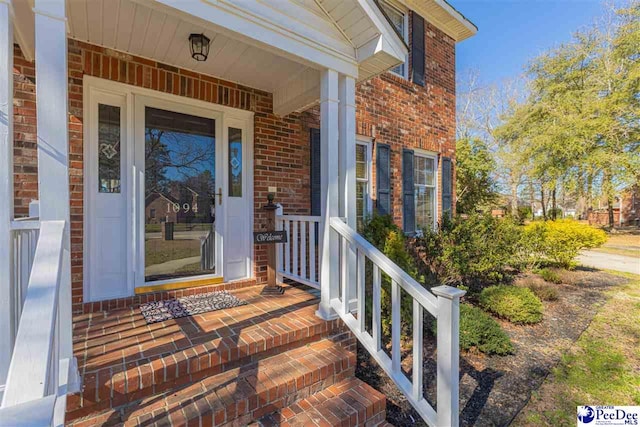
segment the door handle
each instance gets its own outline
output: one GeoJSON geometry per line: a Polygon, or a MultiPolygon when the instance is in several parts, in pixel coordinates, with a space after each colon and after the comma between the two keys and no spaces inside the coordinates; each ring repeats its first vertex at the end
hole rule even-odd
{"type": "Polygon", "coordinates": [[[220,186],[218,190],[218,191],[215,195],[219,196],[218,197],[218,204],[221,205],[222,205],[222,190],[220,186]]]}

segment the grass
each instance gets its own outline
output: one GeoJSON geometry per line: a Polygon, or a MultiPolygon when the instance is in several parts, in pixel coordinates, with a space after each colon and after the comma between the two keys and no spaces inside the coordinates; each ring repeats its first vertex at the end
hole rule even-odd
{"type": "Polygon", "coordinates": [[[200,255],[200,241],[195,239],[179,239],[168,241],[160,239],[148,239],[145,245],[145,266],[149,266],[158,264],[173,260],[192,257],[200,255]]]}
{"type": "Polygon", "coordinates": [[[607,241],[602,247],[592,249],[595,251],[606,253],[635,257],[636,258],[640,258],[640,234],[626,233],[621,233],[619,234],[608,234],[609,237],[607,241]]]}
{"type": "Polygon", "coordinates": [[[513,425],[576,425],[576,407],[580,405],[640,405],[640,372],[637,368],[640,364],[640,276],[635,275],[610,272],[631,279],[627,284],[610,289],[607,293],[608,301],[596,315],[587,329],[562,358],[559,364],[516,419],[513,425]]]}

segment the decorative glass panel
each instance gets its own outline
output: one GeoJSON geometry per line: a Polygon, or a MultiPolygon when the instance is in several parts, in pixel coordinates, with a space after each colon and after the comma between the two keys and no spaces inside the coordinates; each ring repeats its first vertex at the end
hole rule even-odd
{"type": "Polygon", "coordinates": [[[121,189],[121,136],[120,107],[99,104],[98,109],[98,181],[100,193],[120,193],[121,189]]]}
{"type": "Polygon", "coordinates": [[[229,197],[242,197],[242,130],[240,129],[229,127],[229,163],[228,167],[229,171],[229,197]]]}
{"type": "Polygon", "coordinates": [[[151,281],[215,273],[215,268],[215,148],[215,120],[147,107],[145,113],[145,281],[151,281]]]}

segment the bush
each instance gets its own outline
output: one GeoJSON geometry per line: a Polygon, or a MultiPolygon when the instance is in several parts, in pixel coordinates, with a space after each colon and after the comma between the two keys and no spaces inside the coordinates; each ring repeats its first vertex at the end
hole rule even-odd
{"type": "Polygon", "coordinates": [[[521,287],[500,285],[502,286],[492,286],[485,289],[480,293],[479,301],[482,307],[498,316],[506,319],[513,323],[520,324],[531,324],[541,322],[543,313],[543,306],[540,300],[530,289],[521,287]]]}
{"type": "Polygon", "coordinates": [[[465,218],[459,217],[444,220],[439,231],[424,230],[421,236],[415,238],[412,243],[416,258],[420,260],[421,274],[430,275],[438,282],[455,286],[466,286],[474,293],[485,286],[510,280],[510,265],[514,264],[514,257],[520,250],[521,228],[510,218],[500,219],[494,218],[489,215],[475,214],[465,218]]]}
{"type": "Polygon", "coordinates": [[[556,270],[548,268],[545,268],[541,270],[540,269],[539,273],[542,278],[547,282],[553,283],[556,284],[560,284],[562,283],[562,279],[556,270]]]}
{"type": "MultiPolygon", "coordinates": [[[[402,269],[419,282],[423,284],[424,278],[420,276],[414,260],[407,250],[403,232],[395,224],[389,215],[382,216],[376,215],[365,220],[362,235],[402,269]]],[[[388,335],[390,331],[391,315],[391,280],[386,274],[382,273],[381,294],[381,322],[384,335],[388,335]]],[[[401,292],[401,318],[403,327],[402,334],[410,334],[412,322],[412,298],[407,292],[401,292]]],[[[372,269],[369,265],[366,269],[366,276],[365,283],[372,283],[372,269]]],[[[372,295],[367,294],[367,306],[371,306],[372,295]]],[[[368,323],[372,320],[367,318],[368,323]]]]}
{"type": "MultiPolygon", "coordinates": [[[[469,350],[474,347],[486,354],[506,355],[514,353],[514,347],[508,335],[503,331],[498,322],[479,308],[466,304],[460,304],[460,348],[464,350],[469,350]]],[[[436,334],[436,322],[432,322],[432,333],[436,334]]]]}
{"type": "Polygon", "coordinates": [[[557,301],[559,296],[557,288],[554,287],[547,284],[541,283],[532,282],[524,285],[529,289],[539,298],[544,301],[557,301]]]}
{"type": "Polygon", "coordinates": [[[597,247],[606,242],[607,237],[605,232],[590,226],[571,219],[562,219],[564,220],[534,222],[524,227],[525,242],[529,253],[537,259],[550,261],[564,268],[574,268],[575,260],[580,250],[597,247]]]}

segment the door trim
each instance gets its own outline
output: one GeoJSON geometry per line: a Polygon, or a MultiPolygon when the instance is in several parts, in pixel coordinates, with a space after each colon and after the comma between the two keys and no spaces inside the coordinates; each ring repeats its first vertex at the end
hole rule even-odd
{"type": "MultiPolygon", "coordinates": [[[[85,121],[91,115],[87,111],[95,100],[91,93],[100,93],[114,94],[125,97],[127,159],[123,172],[127,179],[127,190],[128,194],[126,207],[127,223],[128,260],[127,289],[129,294],[123,296],[132,296],[144,289],[159,286],[186,286],[190,282],[208,279],[210,283],[221,275],[206,275],[150,282],[144,282],[144,263],[140,255],[140,242],[137,234],[145,235],[134,227],[144,222],[144,214],[137,205],[139,198],[140,184],[144,185],[144,179],[140,182],[140,171],[136,171],[135,154],[135,132],[138,127],[136,121],[136,108],[139,104],[138,99],[151,100],[154,104],[171,105],[168,109],[179,112],[186,110],[198,110],[206,113],[206,117],[216,115],[216,131],[222,136],[226,131],[225,123],[228,119],[245,121],[247,133],[247,158],[246,179],[250,208],[247,213],[248,226],[252,231],[254,218],[254,161],[253,157],[254,133],[254,112],[203,101],[85,75],[83,79],[83,116],[85,121]],[[140,269],[142,269],[142,283],[138,281],[140,269]]],[[[88,159],[91,139],[91,126],[83,126],[83,185],[83,203],[85,208],[83,215],[83,272],[90,271],[90,244],[88,231],[91,219],[90,213],[87,209],[90,195],[89,188],[86,184],[94,171],[89,169],[88,159]]],[[[249,258],[246,278],[253,278],[255,259],[253,244],[250,244],[249,258]]],[[[92,301],[89,290],[89,276],[83,273],[83,296],[85,302],[92,301]]],[[[222,245],[224,236],[222,236],[220,249],[219,253],[223,253],[222,245]]],[[[221,274],[224,278],[224,266],[221,266],[221,274]]],[[[226,225],[222,230],[226,234],[226,225]]]]}

